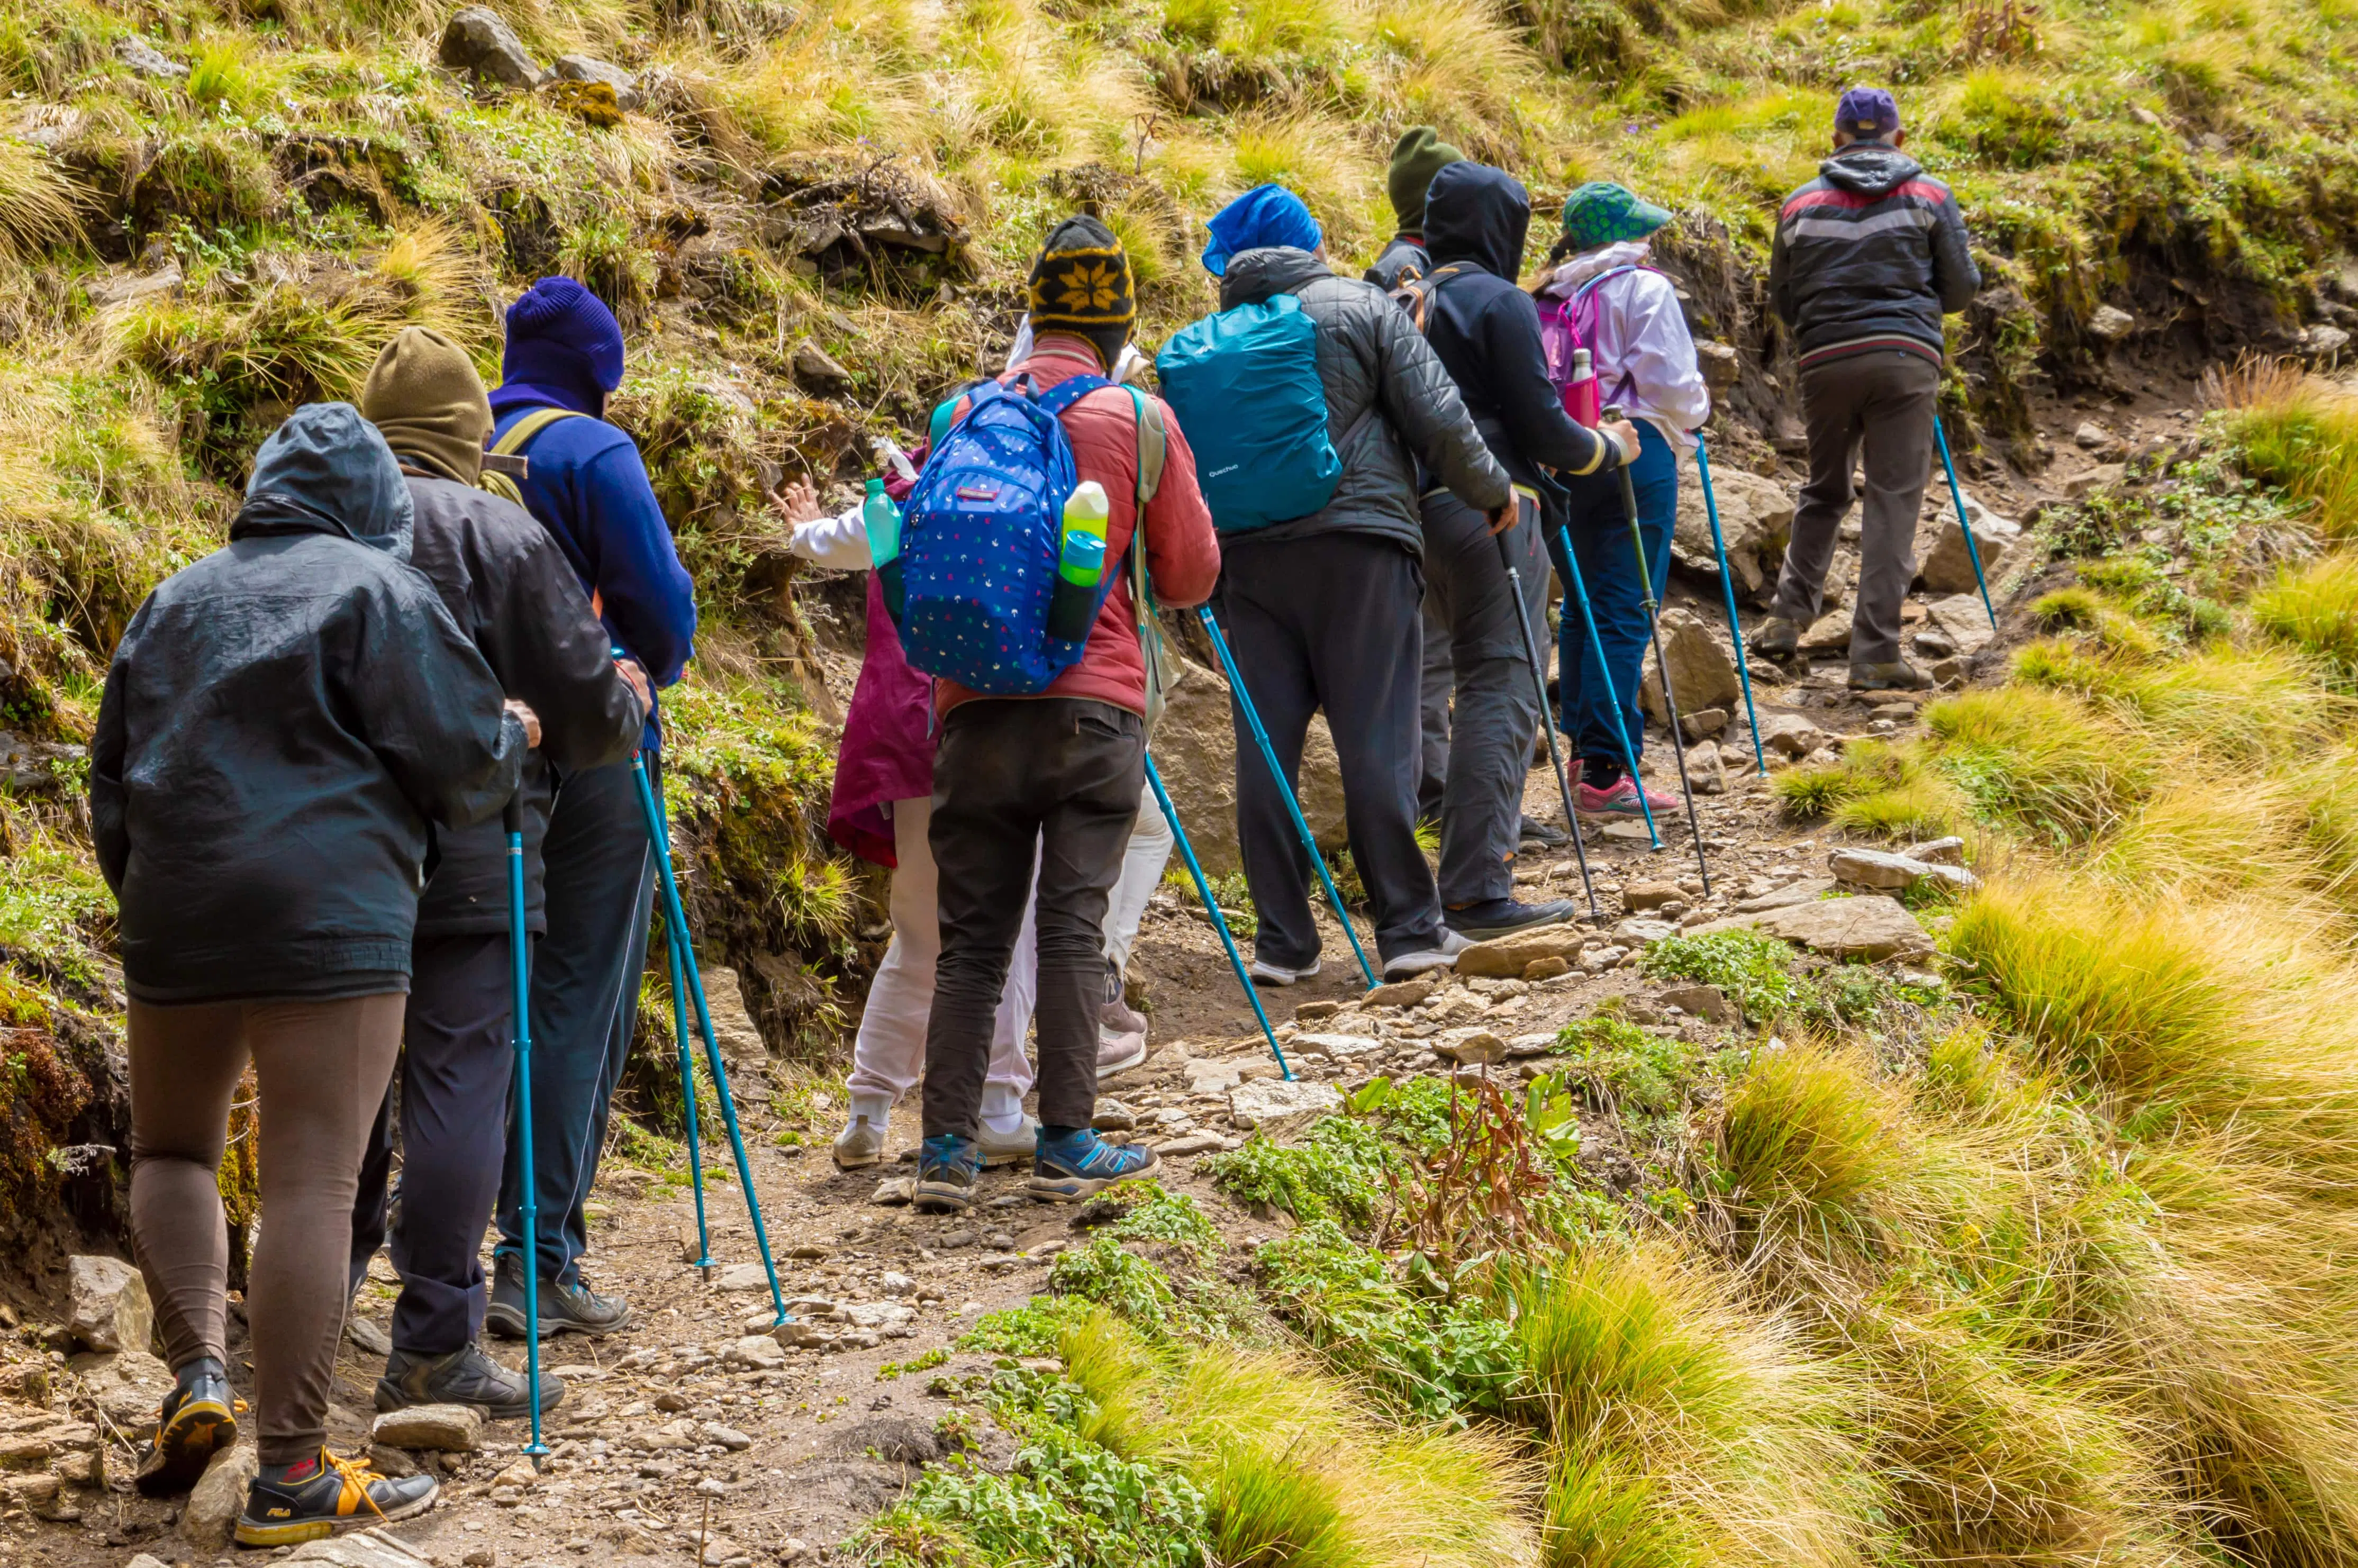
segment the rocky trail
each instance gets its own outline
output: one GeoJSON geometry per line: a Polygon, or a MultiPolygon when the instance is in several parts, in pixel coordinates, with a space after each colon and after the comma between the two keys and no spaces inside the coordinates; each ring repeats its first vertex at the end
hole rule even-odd
{"type": "MultiPolygon", "coordinates": [[[[892,1200],[911,1165],[838,1173],[825,1152],[840,1108],[840,1087],[769,1096],[759,1064],[740,1057],[740,1105],[779,1281],[797,1321],[772,1335],[765,1279],[724,1149],[704,1149],[714,1269],[696,1270],[696,1215],[683,1173],[657,1173],[611,1150],[596,1194],[590,1278],[633,1303],[633,1325],[604,1342],[558,1338],[545,1352],[568,1390],[546,1423],[552,1454],[540,1472],[520,1457],[525,1426],[446,1411],[372,1413],[395,1278],[382,1256],[373,1263],[338,1365],[330,1444],[393,1473],[430,1466],[445,1480],[439,1507],[420,1520],[293,1551],[290,1559],[395,1568],[546,1564],[778,1564],[828,1560],[925,1465],[963,1443],[989,1465],[1012,1446],[963,1396],[993,1357],[956,1346],[982,1316],[1032,1297],[1092,1216],[1027,1200],[1019,1171],[988,1172],[971,1218],[924,1217],[892,1200]]],[[[1192,1195],[1220,1229],[1230,1275],[1249,1280],[1250,1249],[1289,1221],[1238,1207],[1200,1174],[1198,1161],[1259,1130],[1281,1138],[1379,1076],[1487,1076],[1519,1085],[1565,1023],[1601,1012],[1704,1048],[1737,1042],[1743,1020],[1714,987],[1644,979],[1634,961],[1646,944],[1674,931],[1756,924],[1823,957],[1883,960],[1908,979],[1932,944],[1907,894],[1919,881],[1971,880],[1953,839],[1898,854],[1855,850],[1786,820],[1753,764],[1715,592],[1689,576],[1670,615],[1681,685],[1716,709],[1691,719],[1709,890],[1701,880],[1683,822],[1665,817],[1660,852],[1626,826],[1588,840],[1601,917],[1476,947],[1455,975],[1365,993],[1330,914],[1323,974],[1265,998],[1296,1076],[1282,1081],[1208,925],[1173,885],[1155,896],[1133,962],[1133,991],[1151,1011],[1154,1051],[1146,1064],[1103,1085],[1104,1125],[1158,1146],[1165,1184],[1192,1195]]],[[[0,1308],[0,1564],[184,1564],[259,1559],[224,1544],[242,1493],[241,1449],[188,1499],[155,1503],[130,1489],[135,1439],[169,1379],[148,1348],[145,1296],[128,1268],[95,1258],[75,1261],[72,1301],[0,1308]]],[[[2001,606],[2039,575],[2008,517],[2121,478],[2120,464],[2180,451],[2195,428],[2183,397],[2154,390],[2097,405],[2043,408],[2056,459],[2034,488],[1989,465],[1974,483],[2001,606]]],[[[1832,652],[1785,672],[1752,666],[1770,768],[1918,729],[1919,698],[1844,691],[1838,604],[1812,640],[1832,652]]],[[[1919,546],[1931,580],[1908,608],[1918,653],[1951,686],[1995,669],[1999,649],[1965,575],[1946,488],[1934,483],[1919,546]]],[[[1797,476],[1765,447],[1721,468],[1723,519],[1744,555],[1772,544],[1797,476]]],[[[1613,1125],[1583,1113],[1583,1161],[1612,1192],[1639,1178],[1613,1125]]],[[[1570,849],[1524,856],[1518,884],[1576,900],[1579,872],[1570,849]]],[[[1533,769],[1525,801],[1535,816],[1561,818],[1552,773],[1533,769]]],[[[834,697],[848,701],[857,654],[837,649],[825,661],[834,697]]],[[[234,1307],[232,1379],[250,1393],[241,1307],[234,1307]]],[[[892,1128],[899,1160],[914,1158],[915,1117],[903,1113],[892,1128]]],[[[1216,791],[1227,754],[1184,759],[1216,791]]],[[[1226,730],[1225,701],[1206,671],[1198,685],[1226,730]]],[[[1659,746],[1657,785],[1676,788],[1659,746]]]]}

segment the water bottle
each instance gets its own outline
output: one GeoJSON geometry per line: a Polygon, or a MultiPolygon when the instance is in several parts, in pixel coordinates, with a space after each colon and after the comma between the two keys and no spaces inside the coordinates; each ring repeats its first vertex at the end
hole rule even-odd
{"type": "Polygon", "coordinates": [[[1584,348],[1573,351],[1571,377],[1562,391],[1564,411],[1575,422],[1593,428],[1599,424],[1601,416],[1600,400],[1601,390],[1594,371],[1591,351],[1584,348]]]}
{"type": "Polygon", "coordinates": [[[873,566],[888,614],[898,624],[903,606],[901,554],[901,511],[885,492],[884,482],[880,477],[868,479],[862,507],[862,520],[867,535],[873,566]]]}
{"type": "Polygon", "coordinates": [[[1057,577],[1045,627],[1049,638],[1076,642],[1085,641],[1099,603],[1099,587],[1105,569],[1109,503],[1101,484],[1090,480],[1076,486],[1065,505],[1062,521],[1057,577]]]}

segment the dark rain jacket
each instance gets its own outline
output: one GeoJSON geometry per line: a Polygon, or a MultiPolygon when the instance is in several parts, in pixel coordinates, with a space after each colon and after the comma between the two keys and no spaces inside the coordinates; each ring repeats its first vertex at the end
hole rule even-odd
{"type": "Polygon", "coordinates": [[[1899,149],[1870,141],[1846,146],[1821,164],[1821,177],[1793,192],[1782,205],[1772,249],[1770,284],[1772,308],[1792,334],[1803,367],[1855,353],[1898,348],[1944,357],[1943,314],[1963,309],[1982,285],[1955,199],[1948,188],[1899,149]]]}
{"type": "Polygon", "coordinates": [[[1536,304],[1516,283],[1531,216],[1529,194],[1517,180],[1490,166],[1459,161],[1437,173],[1426,199],[1425,240],[1433,263],[1425,330],[1435,352],[1450,372],[1489,448],[1517,482],[1540,497],[1543,524],[1552,533],[1566,517],[1566,493],[1546,470],[1578,476],[1617,466],[1619,459],[1610,441],[1568,417],[1548,373],[1536,304]]]}
{"type": "Polygon", "coordinates": [[[1421,276],[1430,269],[1430,259],[1421,237],[1401,233],[1391,239],[1363,275],[1365,280],[1389,292],[1406,280],[1421,276]]]}
{"type": "Polygon", "coordinates": [[[285,997],[338,998],[406,990],[429,822],[459,827],[496,815],[514,790],[526,744],[496,678],[423,576],[407,567],[413,503],[389,449],[347,404],[301,407],[265,445],[227,546],[166,579],[133,617],[110,665],[92,750],[91,811],[100,868],[120,902],[120,947],[131,996],[149,1004],[285,997]]]}
{"type": "Polygon", "coordinates": [[[1242,252],[1230,260],[1221,283],[1222,310],[1290,293],[1317,326],[1317,360],[1331,436],[1345,469],[1329,504],[1313,515],[1222,538],[1224,554],[1335,532],[1368,533],[1392,539],[1421,557],[1423,535],[1418,512],[1419,468],[1476,509],[1487,512],[1506,504],[1510,495],[1507,474],[1487,449],[1442,362],[1382,291],[1362,281],[1339,276],[1310,253],[1292,247],[1263,247],[1242,252]]]}
{"type": "MultiPolygon", "coordinates": [[[[416,514],[412,565],[430,581],[462,632],[470,637],[506,692],[533,708],[542,724],[542,744],[527,762],[518,795],[524,806],[528,929],[546,931],[540,841],[545,835],[556,776],[627,761],[640,742],[644,716],[637,697],[615,671],[610,642],[558,544],[532,515],[505,499],[454,481],[411,472],[406,478],[416,514]]],[[[416,929],[419,936],[504,933],[510,918],[505,830],[497,817],[438,833],[438,857],[420,902],[416,929]]]]}

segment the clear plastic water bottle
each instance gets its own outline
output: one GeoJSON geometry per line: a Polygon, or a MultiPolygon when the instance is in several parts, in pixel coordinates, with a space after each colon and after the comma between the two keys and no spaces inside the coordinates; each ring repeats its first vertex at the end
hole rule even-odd
{"type": "Polygon", "coordinates": [[[872,566],[881,568],[895,561],[900,554],[902,516],[898,507],[885,492],[884,482],[881,478],[870,478],[866,484],[866,494],[862,503],[862,518],[870,546],[872,566]]]}
{"type": "Polygon", "coordinates": [[[1063,509],[1057,583],[1050,605],[1046,630],[1049,636],[1075,643],[1086,639],[1098,605],[1106,562],[1109,502],[1100,483],[1090,480],[1076,486],[1063,509]]]}

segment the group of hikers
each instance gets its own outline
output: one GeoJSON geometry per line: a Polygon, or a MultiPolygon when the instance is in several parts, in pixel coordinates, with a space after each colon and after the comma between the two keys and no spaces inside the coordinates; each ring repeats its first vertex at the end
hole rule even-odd
{"type": "MultiPolygon", "coordinates": [[[[1711,410],[1676,289],[1647,259],[1671,213],[1615,183],[1581,185],[1536,285],[1520,284],[1532,206],[1523,186],[1419,128],[1401,138],[1388,177],[1400,230],[1362,279],[1336,272],[1309,207],[1276,185],[1249,191],[1207,222],[1221,310],[1163,351],[1161,397],[1133,387],[1134,272],[1116,235],[1088,215],[1058,223],[1030,269],[1027,314],[1004,373],[956,392],[858,507],[827,517],[807,481],[780,496],[797,556],[869,575],[866,652],[842,740],[828,827],[848,850],[892,870],[892,936],[859,1025],[838,1166],[878,1164],[896,1102],[923,1085],[915,1205],[963,1212],[984,1165],[1029,1162],[1033,1196],[1069,1202],[1154,1169],[1154,1151],[1094,1131],[1098,1079],[1144,1059],[1146,1023],[1123,1000],[1124,967],[1174,841],[1148,752],[1174,663],[1155,611],[1213,604],[1238,678],[1237,834],[1259,924],[1250,981],[1283,987],[1317,973],[1321,951],[1293,793],[1312,715],[1326,714],[1385,979],[1448,967],[1469,943],[1573,914],[1514,897],[1518,846],[1552,830],[1520,809],[1544,693],[1525,639],[1543,622],[1549,567],[1585,589],[1563,620],[1556,723],[1578,757],[1580,817],[1645,810],[1639,673],[1674,524],[1678,461],[1711,410]],[[1438,874],[1417,842],[1421,817],[1439,821],[1438,874]]],[[[481,1332],[613,1334],[632,1310],[583,1281],[587,1200],[635,1020],[663,831],[658,701],[691,657],[697,605],[634,443],[603,416],[625,372],[622,329],[590,289],[544,277],[508,308],[501,384],[488,393],[459,344],[416,327],[385,345],[357,401],[300,407],[261,446],[225,547],[173,575],[138,610],[112,660],[92,751],[91,816],[102,870],[119,900],[131,1084],[133,1238],[174,1379],[136,1480],[154,1496],[189,1487],[239,1427],[226,1365],[228,1240],[216,1176],[243,1074],[255,1074],[261,1213],[245,1288],[261,1464],[234,1530],[242,1546],[278,1546],[431,1507],[434,1478],[380,1476],[324,1445],[335,1349],[371,1257],[385,1242],[401,1281],[376,1406],[462,1403],[504,1418],[563,1398],[484,1353],[481,1332]],[[537,1067],[519,1106],[511,1036],[527,1022],[537,1067]]],[[[1798,350],[1812,470],[1759,651],[1787,656],[1813,617],[1862,450],[1867,499],[1850,680],[1865,689],[1923,684],[1897,645],[1942,353],[1942,319],[1978,287],[1953,199],[1909,158],[1890,94],[1855,88],[1837,106],[1833,155],[1779,215],[1771,295],[1798,350]]]]}

